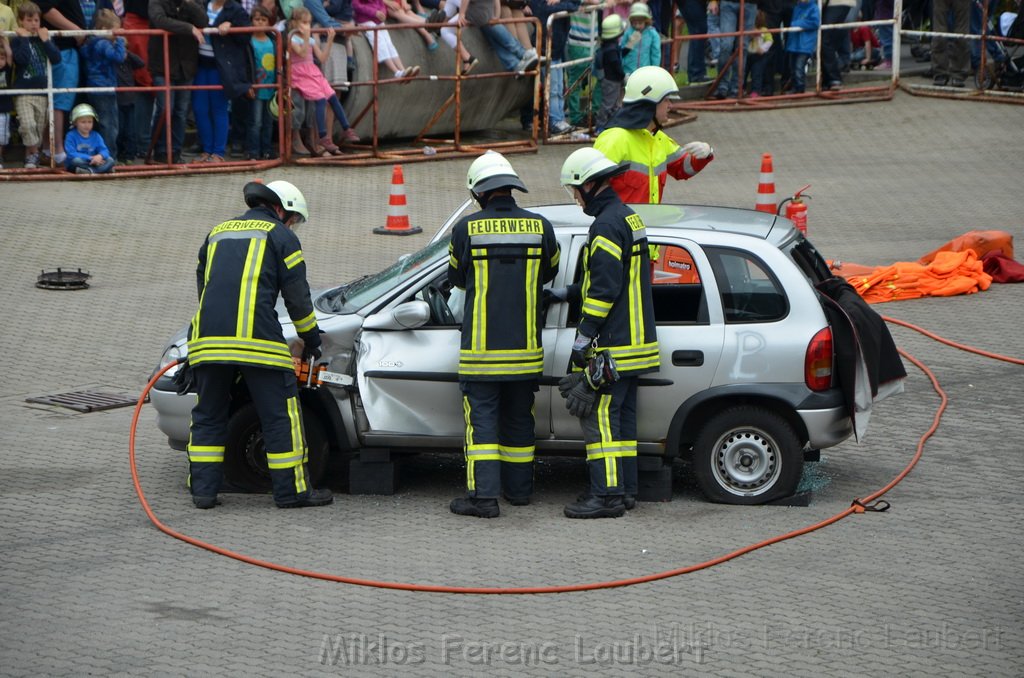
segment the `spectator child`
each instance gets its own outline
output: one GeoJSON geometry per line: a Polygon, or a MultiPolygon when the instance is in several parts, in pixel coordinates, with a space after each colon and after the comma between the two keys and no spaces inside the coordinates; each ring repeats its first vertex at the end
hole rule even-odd
{"type": "Polygon", "coordinates": [[[601,22],[601,45],[597,57],[597,70],[600,81],[601,97],[601,104],[595,120],[596,133],[600,134],[621,104],[625,79],[622,60],[622,53],[619,41],[624,31],[624,21],[616,14],[610,14],[601,22]]]}
{"type": "MultiPolygon", "coordinates": [[[[118,85],[117,67],[126,61],[126,38],[110,36],[89,36],[81,47],[80,54],[86,69],[86,87],[114,88],[118,85]]],[[[88,93],[88,99],[102,123],[98,131],[102,133],[110,148],[117,150],[119,134],[119,113],[116,93],[112,92],[88,93]]],[[[94,29],[115,31],[121,27],[121,21],[114,12],[108,9],[100,9],[95,12],[94,29]]]]}
{"type": "MultiPolygon", "coordinates": [[[[441,39],[454,50],[458,47],[460,63],[458,69],[460,74],[467,75],[479,62],[467,49],[464,42],[458,41],[456,28],[445,26],[439,30],[441,39]]],[[[468,2],[468,0],[446,0],[442,8],[431,14],[428,23],[443,22],[450,24],[457,24],[460,11],[461,2],[468,2]]]]}
{"type": "Polygon", "coordinates": [[[853,50],[851,67],[856,68],[872,68],[881,63],[882,57],[880,41],[870,26],[860,26],[852,29],[851,38],[853,50]]]}
{"type": "MultiPolygon", "coordinates": [[[[758,10],[755,21],[755,28],[762,31],[751,38],[747,46],[747,58],[745,64],[750,80],[749,98],[757,98],[765,93],[764,76],[765,70],[768,60],[768,54],[772,47],[774,41],[771,33],[767,31],[767,16],[763,10],[758,10]]],[[[770,89],[766,94],[771,95],[770,89]]]]}
{"type": "Polygon", "coordinates": [[[806,65],[816,50],[817,37],[816,33],[821,23],[821,17],[816,0],[799,0],[793,10],[792,27],[803,29],[799,32],[789,33],[786,42],[785,49],[789,56],[790,70],[792,77],[792,92],[799,94],[805,92],[806,65]]]}
{"type": "MultiPolygon", "coordinates": [[[[352,0],[324,0],[324,6],[331,18],[338,22],[342,29],[353,29],[355,25],[352,0]]],[[[352,81],[355,73],[354,44],[350,33],[344,33],[342,40],[346,50],[347,60],[347,80],[352,81]]]]}
{"type": "MultiPolygon", "coordinates": [[[[61,63],[61,52],[50,38],[48,30],[41,26],[40,7],[30,0],[26,0],[18,8],[18,22],[17,35],[10,41],[16,70],[13,89],[45,89],[47,85],[47,61],[51,64],[61,63]]],[[[43,130],[47,122],[47,98],[45,94],[17,95],[14,100],[14,107],[19,121],[21,137],[26,148],[24,167],[30,169],[39,167],[39,149],[43,130]]]]}
{"type": "Polygon", "coordinates": [[[358,142],[360,137],[350,126],[341,103],[322,72],[313,61],[314,54],[321,63],[326,63],[333,44],[335,33],[334,29],[328,29],[326,45],[322,47],[318,39],[311,37],[311,14],[303,7],[293,9],[290,25],[292,36],[289,40],[291,85],[302,94],[304,99],[315,102],[316,122],[320,138],[319,143],[325,154],[340,155],[341,151],[332,141],[331,132],[326,123],[326,108],[329,104],[343,130],[343,141],[358,142]]]}
{"type": "MultiPolygon", "coordinates": [[[[148,128],[140,132],[137,123],[139,116],[139,109],[148,102],[144,97],[149,96],[144,93],[119,91],[115,94],[119,118],[116,153],[117,158],[127,164],[133,164],[145,147],[139,144],[140,135],[148,139],[148,128]]],[[[125,61],[116,67],[118,88],[139,86],[135,74],[145,71],[145,61],[135,53],[127,51],[125,61]]]]}
{"type": "Polygon", "coordinates": [[[66,133],[64,140],[66,157],[65,164],[67,170],[80,174],[93,174],[113,172],[115,162],[102,136],[94,128],[96,121],[96,113],[89,104],[79,104],[72,110],[71,119],[74,128],[66,133]]]}
{"type": "MultiPolygon", "coordinates": [[[[376,49],[378,62],[385,65],[392,71],[395,78],[404,78],[413,77],[419,74],[420,66],[405,67],[386,29],[376,31],[367,31],[365,35],[372,48],[376,43],[376,49]]],[[[353,8],[355,21],[360,26],[371,28],[385,25],[387,18],[387,11],[384,0],[353,0],[353,8]]],[[[293,10],[293,19],[296,14],[293,10]]]]}
{"type": "Polygon", "coordinates": [[[438,49],[439,45],[433,34],[421,26],[427,22],[423,17],[416,13],[406,0],[384,0],[387,16],[389,18],[397,23],[419,26],[416,30],[422,37],[428,50],[432,52],[438,49]]]}
{"type": "Polygon", "coordinates": [[[626,29],[622,39],[624,72],[627,76],[639,68],[647,66],[661,66],[661,40],[658,31],[653,27],[651,10],[646,2],[639,1],[632,4],[629,11],[629,20],[630,26],[626,29]]]}
{"type": "MultiPolygon", "coordinates": [[[[13,100],[11,96],[0,93],[0,169],[3,169],[3,153],[5,146],[10,143],[10,126],[11,118],[10,114],[13,109],[13,100]]],[[[5,36],[0,35],[0,91],[10,88],[12,77],[11,58],[10,49],[5,36]]]]}
{"type": "Polygon", "coordinates": [[[229,102],[238,100],[250,91],[252,83],[249,34],[228,32],[231,27],[246,27],[250,25],[249,16],[235,0],[211,0],[204,5],[209,26],[217,28],[218,34],[204,36],[198,47],[198,63],[194,81],[195,85],[220,85],[220,89],[206,90],[193,90],[192,105],[202,151],[199,162],[219,163],[225,160],[229,129],[229,102]]]}
{"type": "MultiPolygon", "coordinates": [[[[272,147],[273,119],[269,109],[269,103],[278,94],[274,88],[260,88],[255,90],[254,95],[250,102],[250,112],[246,143],[248,160],[269,159],[274,156],[272,147]]],[[[253,8],[251,15],[252,25],[260,30],[251,34],[251,43],[256,71],[255,84],[272,85],[276,80],[276,63],[274,42],[266,32],[273,20],[273,16],[265,7],[258,5],[253,8]]]]}

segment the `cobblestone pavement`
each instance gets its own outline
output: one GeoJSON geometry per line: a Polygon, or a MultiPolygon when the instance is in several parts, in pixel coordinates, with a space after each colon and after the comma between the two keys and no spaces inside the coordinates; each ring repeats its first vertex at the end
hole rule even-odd
{"type": "MultiPolygon", "coordinates": [[[[0,351],[0,673],[6,675],[480,675],[616,676],[621,675],[1020,675],[1024,657],[1019,478],[1024,477],[1021,443],[1022,368],[944,347],[904,328],[892,330],[900,346],[932,367],[949,395],[949,409],[917,468],[888,495],[891,511],[861,515],[697,573],[632,587],[562,595],[490,596],[403,592],[330,583],[258,569],[170,539],[151,526],[134,495],[126,457],[131,408],[84,414],[24,401],[31,396],[87,389],[139,394],[166,340],[192,313],[194,255],[208,227],[240,211],[242,174],[138,180],[0,185],[4,236],[0,351]],[[33,288],[41,268],[86,267],[93,275],[88,291],[56,292],[33,288]]],[[[460,459],[427,455],[413,462],[399,495],[379,497],[341,495],[331,508],[277,512],[268,497],[228,494],[217,511],[192,511],[184,489],[185,459],[166,446],[147,407],[138,426],[139,469],[148,499],[164,522],[190,535],[261,558],[309,569],[379,580],[474,586],[523,586],[616,580],[686,566],[831,516],[887,483],[909,460],[940,403],[925,376],[908,364],[907,393],[877,406],[866,441],[827,450],[804,478],[817,489],[809,507],[725,507],[704,502],[680,468],[672,503],[647,504],[620,520],[567,521],[560,508],[584,483],[579,459],[544,459],[535,503],[488,522],[457,517],[446,511],[462,480],[460,459]]],[[[916,98],[899,92],[892,102],[747,113],[706,113],[671,134],[711,141],[719,156],[696,180],[668,185],[667,200],[753,207],[762,151],[773,152],[779,193],[811,183],[810,236],[826,256],[869,265],[913,259],[971,228],[1009,230],[1024,244],[1020,191],[1024,154],[1020,107],[916,98]]],[[[314,218],[301,232],[313,285],[327,285],[373,270],[424,243],[445,214],[464,199],[465,160],[405,166],[411,221],[425,233],[400,239],[370,235],[385,219],[391,168],[278,169],[265,175],[297,182],[309,198],[314,218]]],[[[887,304],[880,311],[980,347],[1022,357],[1020,288],[1005,284],[978,295],[887,304]]],[[[565,201],[556,174],[570,147],[554,146],[512,160],[531,188],[525,204],[565,201]]]]}

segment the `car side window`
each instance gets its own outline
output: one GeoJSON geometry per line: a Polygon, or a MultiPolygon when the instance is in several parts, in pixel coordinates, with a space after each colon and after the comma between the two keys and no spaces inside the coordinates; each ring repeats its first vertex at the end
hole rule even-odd
{"type": "Polygon", "coordinates": [[[696,264],[689,250],[679,245],[652,242],[650,246],[652,292],[655,317],[657,325],[674,324],[708,324],[709,320],[705,292],[696,264]]]}
{"type": "Polygon", "coordinates": [[[788,314],[788,300],[780,283],[765,263],[749,252],[725,248],[708,247],[704,248],[718,282],[726,323],[765,322],[780,320],[788,314]]]}

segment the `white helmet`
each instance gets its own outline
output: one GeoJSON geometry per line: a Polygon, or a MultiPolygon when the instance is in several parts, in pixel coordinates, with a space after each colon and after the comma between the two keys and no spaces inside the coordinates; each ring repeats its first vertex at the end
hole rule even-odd
{"type": "Polygon", "coordinates": [[[308,210],[306,201],[300,190],[288,181],[279,180],[264,184],[259,181],[248,182],[243,190],[246,206],[255,207],[260,201],[264,201],[281,206],[286,211],[298,214],[304,222],[308,219],[308,210]]]}
{"type": "Polygon", "coordinates": [[[473,161],[467,173],[467,187],[473,195],[478,196],[492,190],[506,187],[528,192],[526,188],[509,162],[502,154],[490,150],[473,161]]]}
{"type": "Polygon", "coordinates": [[[564,162],[561,170],[560,183],[565,187],[579,187],[590,181],[599,181],[610,178],[624,171],[628,168],[625,164],[617,164],[608,159],[602,152],[592,147],[585,147],[576,150],[568,156],[564,162]]]}
{"type": "Polygon", "coordinates": [[[73,125],[78,118],[88,116],[93,118],[95,122],[99,122],[97,113],[93,107],[87,103],[82,103],[75,106],[71,111],[70,120],[73,125]]]}
{"type": "Polygon", "coordinates": [[[667,97],[675,99],[679,97],[679,90],[674,78],[668,71],[658,66],[647,66],[636,69],[627,79],[623,100],[624,104],[640,101],[648,101],[657,104],[667,97]]]}
{"type": "Polygon", "coordinates": [[[601,23],[601,39],[608,40],[617,38],[623,34],[625,26],[621,17],[616,14],[610,14],[603,19],[601,23]]]}
{"type": "Polygon", "coordinates": [[[652,20],[652,13],[649,6],[646,2],[639,1],[631,4],[629,11],[629,17],[631,20],[635,18],[644,18],[648,20],[652,20]]]}

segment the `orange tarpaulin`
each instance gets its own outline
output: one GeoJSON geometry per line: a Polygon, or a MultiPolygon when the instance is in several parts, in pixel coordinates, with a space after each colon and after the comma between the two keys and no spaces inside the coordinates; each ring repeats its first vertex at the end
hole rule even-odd
{"type": "Polygon", "coordinates": [[[898,262],[888,266],[870,267],[854,264],[831,264],[839,275],[845,278],[867,302],[876,303],[930,296],[950,296],[986,290],[992,284],[992,277],[984,271],[981,257],[989,251],[1000,250],[1012,259],[1012,234],[1000,231],[972,231],[956,238],[924,256],[917,262],[898,262]]]}

